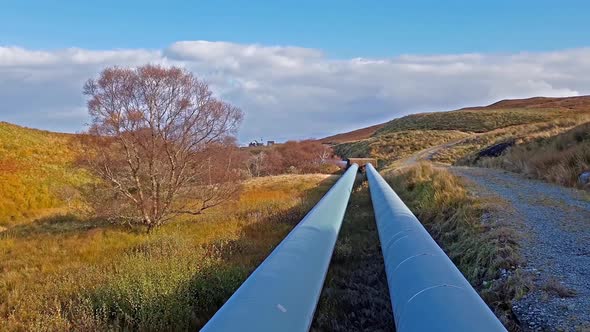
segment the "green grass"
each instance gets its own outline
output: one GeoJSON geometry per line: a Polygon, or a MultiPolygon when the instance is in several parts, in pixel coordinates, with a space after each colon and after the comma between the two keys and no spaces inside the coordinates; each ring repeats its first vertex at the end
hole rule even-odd
{"type": "Polygon", "coordinates": [[[36,221],[14,225],[0,235],[0,331],[115,330],[196,330],[201,327],[327,190],[336,179],[323,175],[289,175],[248,180],[238,201],[228,203],[201,216],[176,220],[147,235],[139,229],[117,226],[94,220],[82,220],[70,215],[40,219],[36,221]]]}
{"type": "Polygon", "coordinates": [[[74,135],[59,134],[25,128],[0,122],[0,226],[6,226],[41,215],[54,212],[58,209],[67,207],[67,201],[71,199],[68,188],[74,187],[89,181],[90,177],[82,170],[74,166],[75,158],[81,152],[74,135]]]}

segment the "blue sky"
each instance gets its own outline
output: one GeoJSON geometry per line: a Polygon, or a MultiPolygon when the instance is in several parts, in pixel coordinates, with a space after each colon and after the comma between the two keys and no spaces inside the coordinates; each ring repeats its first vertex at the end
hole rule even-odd
{"type": "Polygon", "coordinates": [[[537,96],[566,96],[590,94],[590,1],[505,0],[487,1],[426,0],[410,1],[147,1],[113,0],[91,1],[60,1],[0,0],[0,120],[43,129],[70,132],[83,131],[88,118],[81,90],[84,82],[109,66],[138,66],[148,63],[183,66],[208,82],[216,95],[245,110],[245,119],[238,136],[243,143],[255,138],[282,140],[325,136],[382,122],[410,113],[447,110],[491,103],[501,99],[537,96]]]}
{"type": "Polygon", "coordinates": [[[204,40],[273,45],[292,45],[320,49],[332,57],[384,57],[402,54],[426,54],[488,52],[540,51],[588,46],[590,1],[505,0],[483,1],[430,0],[406,1],[264,1],[257,0],[243,1],[116,1],[112,0],[90,1],[51,1],[3,0],[0,12],[0,44],[46,49],[77,47],[94,49],[129,48],[161,48],[180,40],[204,40]]]}

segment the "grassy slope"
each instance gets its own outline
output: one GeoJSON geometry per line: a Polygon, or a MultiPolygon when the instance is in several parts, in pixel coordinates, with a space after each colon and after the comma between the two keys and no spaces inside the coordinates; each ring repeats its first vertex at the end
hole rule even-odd
{"type": "Polygon", "coordinates": [[[365,157],[370,156],[378,159],[382,161],[384,165],[396,160],[406,158],[417,152],[430,147],[468,136],[467,134],[459,131],[451,130],[404,130],[388,132],[363,140],[355,142],[336,145],[334,149],[336,153],[341,156],[352,157],[365,157]]]}
{"type": "Polygon", "coordinates": [[[335,135],[320,139],[320,142],[327,144],[334,144],[343,143],[361,140],[371,137],[376,131],[382,128],[386,124],[380,124],[364,128],[363,128],[349,132],[335,135]]]}
{"type": "Polygon", "coordinates": [[[378,135],[391,132],[406,130],[457,130],[467,132],[485,132],[504,127],[529,123],[544,122],[559,116],[560,112],[558,109],[533,109],[521,108],[519,109],[480,109],[476,110],[468,109],[447,112],[425,113],[406,116],[392,121],[388,123],[376,133],[378,135]]]}
{"type": "Polygon", "coordinates": [[[537,178],[567,186],[577,186],[577,176],[582,172],[590,170],[590,122],[578,126],[566,132],[553,136],[543,137],[515,146],[498,158],[485,158],[478,161],[479,165],[498,167],[525,174],[537,178]]]}
{"type": "Polygon", "coordinates": [[[452,164],[457,162],[465,164],[472,163],[478,151],[499,142],[516,139],[517,144],[526,143],[543,137],[554,136],[590,120],[590,97],[573,97],[571,98],[534,98],[522,100],[506,100],[484,107],[477,107],[445,112],[415,114],[392,120],[374,133],[372,137],[352,142],[342,143],[335,146],[335,150],[342,156],[369,156],[379,158],[385,166],[396,160],[401,159],[427,148],[455,141],[461,137],[465,139],[442,149],[432,156],[433,161],[452,164]]]}
{"type": "Polygon", "coordinates": [[[336,144],[356,141],[379,135],[381,133],[394,131],[422,129],[431,130],[458,130],[478,132],[482,132],[513,125],[550,120],[564,111],[577,111],[588,112],[590,108],[590,96],[555,98],[536,97],[525,99],[503,100],[487,106],[471,107],[449,112],[423,113],[410,115],[377,125],[335,135],[321,139],[322,142],[336,144]],[[476,112],[481,110],[485,112],[476,112]]]}
{"type": "Polygon", "coordinates": [[[463,165],[472,164],[476,161],[478,152],[495,144],[508,141],[513,141],[518,145],[526,143],[540,138],[554,136],[566,131],[580,124],[590,120],[590,114],[585,112],[577,112],[568,117],[558,118],[545,122],[525,124],[506,127],[472,136],[465,140],[446,149],[439,151],[439,153],[433,156],[433,161],[451,164],[461,164],[463,165]]]}
{"type": "Polygon", "coordinates": [[[99,330],[114,329],[151,330],[195,330],[202,326],[272,249],[320,198],[335,179],[324,175],[291,175],[256,179],[248,182],[238,202],[227,204],[198,217],[181,220],[166,225],[149,235],[122,227],[75,219],[69,216],[55,217],[13,227],[0,234],[0,330],[99,330]]]}
{"type": "Polygon", "coordinates": [[[80,151],[76,145],[74,135],[60,134],[25,128],[10,124],[0,122],[0,226],[14,224],[23,219],[38,216],[51,209],[64,208],[64,195],[68,195],[66,187],[78,185],[88,180],[88,175],[71,165],[80,151]]]}

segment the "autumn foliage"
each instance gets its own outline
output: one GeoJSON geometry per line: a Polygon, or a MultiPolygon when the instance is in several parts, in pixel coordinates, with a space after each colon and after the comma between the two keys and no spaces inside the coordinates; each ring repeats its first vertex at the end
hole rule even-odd
{"type": "Polygon", "coordinates": [[[97,215],[108,219],[143,225],[149,230],[162,224],[180,214],[197,214],[228,199],[238,190],[240,173],[231,156],[237,153],[237,147],[230,137],[237,129],[242,117],[241,110],[223,101],[213,97],[208,85],[186,70],[174,67],[168,68],[149,65],[135,69],[121,68],[106,68],[97,80],[89,79],[84,88],[84,94],[89,97],[88,108],[92,123],[87,138],[89,153],[85,154],[83,164],[102,181],[92,188],[88,195],[97,215]]]}
{"type": "Polygon", "coordinates": [[[335,164],[332,149],[316,140],[305,140],[303,141],[291,141],[268,148],[258,150],[256,149],[248,151],[249,156],[246,160],[246,168],[250,176],[261,176],[294,173],[332,173],[340,169],[335,164]]]}

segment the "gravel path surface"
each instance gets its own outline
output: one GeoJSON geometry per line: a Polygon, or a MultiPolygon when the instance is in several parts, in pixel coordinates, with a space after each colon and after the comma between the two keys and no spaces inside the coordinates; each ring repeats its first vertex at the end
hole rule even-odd
{"type": "Polygon", "coordinates": [[[474,182],[480,191],[499,196],[511,205],[515,226],[523,232],[521,247],[522,253],[527,263],[524,268],[534,277],[535,288],[524,297],[513,304],[513,311],[525,331],[590,331],[590,200],[587,193],[535,180],[527,179],[517,174],[491,169],[460,167],[452,167],[452,172],[474,182]]]}

